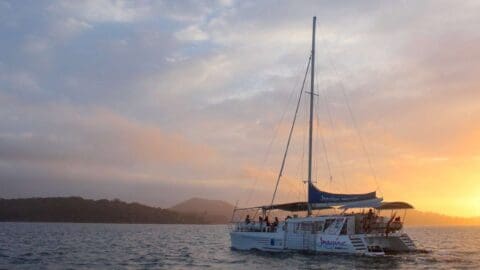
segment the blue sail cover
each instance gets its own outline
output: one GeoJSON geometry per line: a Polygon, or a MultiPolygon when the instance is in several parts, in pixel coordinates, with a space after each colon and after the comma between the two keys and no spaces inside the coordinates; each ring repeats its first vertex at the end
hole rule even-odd
{"type": "Polygon", "coordinates": [[[344,203],[358,201],[368,200],[372,199],[376,199],[376,192],[372,192],[363,194],[337,194],[325,192],[318,189],[313,184],[309,184],[308,193],[308,202],[312,204],[313,203],[344,203]]]}

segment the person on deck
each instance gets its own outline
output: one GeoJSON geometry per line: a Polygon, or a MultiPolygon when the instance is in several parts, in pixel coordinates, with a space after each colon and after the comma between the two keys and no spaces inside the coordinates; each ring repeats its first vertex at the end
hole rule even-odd
{"type": "Polygon", "coordinates": [[[250,217],[248,214],[245,219],[245,224],[250,224],[251,220],[250,222],[250,217]]]}
{"type": "Polygon", "coordinates": [[[369,209],[369,210],[366,217],[365,216],[364,221],[363,228],[366,233],[370,232],[372,220],[373,220],[374,214],[372,210],[373,209],[369,209]]]}
{"type": "Polygon", "coordinates": [[[391,224],[395,219],[395,217],[396,213],[394,213],[387,223],[386,225],[385,234],[387,238],[389,234],[389,233],[393,231],[391,228],[391,224]]]}
{"type": "Polygon", "coordinates": [[[275,217],[274,221],[271,225],[270,231],[271,230],[273,232],[275,231],[279,223],[278,217],[275,217]]]}
{"type": "Polygon", "coordinates": [[[373,217],[373,213],[372,209],[369,209],[367,216],[367,219],[371,220],[373,217]]]}
{"type": "Polygon", "coordinates": [[[262,216],[259,216],[258,221],[258,230],[261,231],[262,231],[263,221],[263,220],[262,216]]]}
{"type": "Polygon", "coordinates": [[[268,216],[266,216],[264,220],[265,222],[267,232],[268,230],[269,232],[271,224],[268,217],[268,216]]]}

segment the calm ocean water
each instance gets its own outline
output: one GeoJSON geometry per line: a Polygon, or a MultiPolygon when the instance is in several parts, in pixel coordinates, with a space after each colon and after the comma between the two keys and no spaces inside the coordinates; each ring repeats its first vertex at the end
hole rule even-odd
{"type": "Polygon", "coordinates": [[[426,227],[409,228],[408,231],[412,237],[426,252],[414,254],[403,254],[377,258],[343,255],[312,255],[296,253],[273,254],[258,252],[243,252],[231,250],[227,226],[219,225],[133,225],[111,224],[71,224],[49,223],[0,223],[0,268],[13,269],[125,269],[183,269],[187,268],[232,269],[353,269],[387,268],[391,269],[434,268],[462,268],[467,269],[480,268],[480,227],[450,227],[446,228],[426,227]]]}

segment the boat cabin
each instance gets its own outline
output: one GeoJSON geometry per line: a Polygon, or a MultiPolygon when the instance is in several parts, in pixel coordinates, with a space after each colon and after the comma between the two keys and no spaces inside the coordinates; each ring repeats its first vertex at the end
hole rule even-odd
{"type": "MultiPolygon", "coordinates": [[[[306,203],[299,202],[254,208],[235,209],[240,212],[246,211],[248,216],[253,217],[246,221],[236,222],[233,230],[241,232],[254,232],[273,233],[281,231],[286,232],[308,232],[314,234],[333,234],[340,235],[373,234],[386,235],[397,232],[402,230],[406,215],[406,210],[413,208],[410,204],[402,202],[384,202],[375,208],[363,209],[359,212],[353,212],[348,213],[349,208],[344,208],[342,214],[333,214],[315,215],[308,217],[300,217],[296,214],[289,215],[290,212],[297,213],[306,210],[306,203]],[[259,222],[256,218],[261,217],[266,217],[269,211],[270,217],[274,217],[271,211],[280,210],[277,214],[281,220],[278,224],[268,223],[261,218],[259,222]],[[387,211],[391,211],[390,215],[381,215],[387,211]],[[404,210],[401,216],[397,212],[397,210],[404,210]]],[[[323,207],[320,209],[316,208],[315,210],[327,210],[334,211],[333,207],[323,207]]]]}

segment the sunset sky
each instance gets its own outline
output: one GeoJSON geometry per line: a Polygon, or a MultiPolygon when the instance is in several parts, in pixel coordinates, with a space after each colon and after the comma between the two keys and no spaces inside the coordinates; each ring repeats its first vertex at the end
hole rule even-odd
{"type": "MultiPolygon", "coordinates": [[[[387,201],[408,201],[420,210],[459,216],[480,216],[480,1],[132,1],[0,1],[0,197],[82,196],[88,198],[115,198],[166,207],[191,197],[201,197],[224,200],[244,206],[270,202],[310,48],[312,16],[317,15],[317,60],[318,117],[315,151],[317,187],[334,192],[366,192],[375,190],[387,201]],[[350,103],[353,120],[348,110],[350,103]]],[[[278,202],[304,199],[305,161],[305,109],[302,105],[284,178],[280,184],[278,202]]]]}

